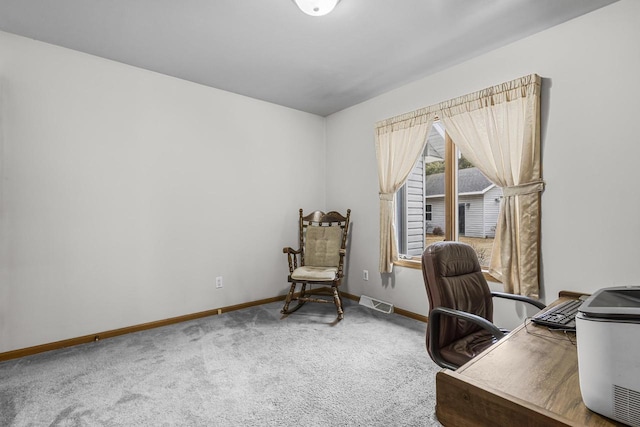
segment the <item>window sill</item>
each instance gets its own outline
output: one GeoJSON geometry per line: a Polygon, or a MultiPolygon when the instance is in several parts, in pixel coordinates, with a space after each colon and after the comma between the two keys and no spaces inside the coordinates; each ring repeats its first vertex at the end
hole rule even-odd
{"type": "MultiPolygon", "coordinates": [[[[397,266],[415,269],[422,269],[421,260],[417,258],[411,259],[401,259],[392,263],[397,266]]],[[[491,275],[488,271],[483,269],[482,272],[486,280],[491,282],[502,283],[498,279],[491,275]]]]}
{"type": "Polygon", "coordinates": [[[408,268],[421,269],[421,260],[416,258],[412,258],[414,259],[398,259],[400,260],[394,262],[393,264],[397,266],[406,267],[408,268]]]}

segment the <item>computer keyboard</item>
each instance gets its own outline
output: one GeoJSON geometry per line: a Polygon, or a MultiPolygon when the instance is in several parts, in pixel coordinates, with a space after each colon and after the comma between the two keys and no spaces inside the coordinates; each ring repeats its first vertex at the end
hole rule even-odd
{"type": "Polygon", "coordinates": [[[565,329],[575,329],[575,317],[579,307],[581,306],[584,301],[580,300],[570,300],[559,304],[543,312],[537,314],[532,317],[532,322],[552,328],[565,329]]]}

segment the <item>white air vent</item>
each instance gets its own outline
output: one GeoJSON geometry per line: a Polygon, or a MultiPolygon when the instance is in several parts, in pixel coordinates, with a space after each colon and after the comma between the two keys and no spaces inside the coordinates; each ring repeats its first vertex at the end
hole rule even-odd
{"type": "Polygon", "coordinates": [[[359,299],[359,304],[388,314],[393,312],[394,310],[393,304],[379,300],[363,295],[359,299]]]}
{"type": "Polygon", "coordinates": [[[620,386],[614,385],[614,411],[613,418],[635,427],[640,427],[640,393],[636,391],[620,386]]]}

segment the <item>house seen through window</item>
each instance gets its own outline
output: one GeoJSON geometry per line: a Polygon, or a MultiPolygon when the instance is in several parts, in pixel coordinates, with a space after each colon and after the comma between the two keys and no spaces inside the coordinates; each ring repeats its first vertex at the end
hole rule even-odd
{"type": "Polygon", "coordinates": [[[458,240],[469,244],[475,249],[482,266],[489,266],[495,234],[502,190],[489,180],[471,163],[461,156],[454,143],[449,137],[442,122],[437,121],[431,128],[423,154],[416,164],[404,186],[396,194],[397,208],[396,216],[398,236],[398,247],[402,259],[420,257],[425,248],[434,242],[444,240],[458,240]]]}

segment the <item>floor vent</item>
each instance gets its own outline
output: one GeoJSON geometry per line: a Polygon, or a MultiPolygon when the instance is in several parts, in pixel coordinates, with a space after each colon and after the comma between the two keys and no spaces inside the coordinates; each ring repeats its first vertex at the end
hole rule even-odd
{"type": "Polygon", "coordinates": [[[393,304],[376,299],[368,296],[362,295],[359,300],[359,304],[388,314],[393,312],[394,308],[393,304]]]}

